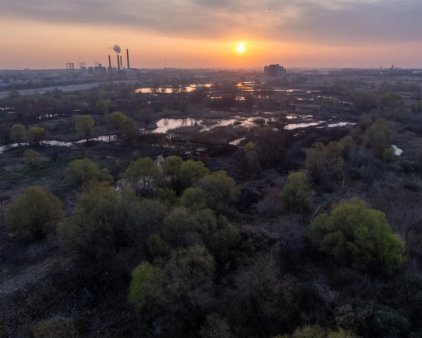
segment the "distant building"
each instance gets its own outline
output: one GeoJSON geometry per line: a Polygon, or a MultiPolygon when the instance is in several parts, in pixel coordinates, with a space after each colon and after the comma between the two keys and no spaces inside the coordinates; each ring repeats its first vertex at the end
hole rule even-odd
{"type": "Polygon", "coordinates": [[[286,74],[286,69],[278,64],[273,64],[275,65],[269,65],[264,67],[264,72],[265,76],[272,78],[279,78],[286,74]]]}

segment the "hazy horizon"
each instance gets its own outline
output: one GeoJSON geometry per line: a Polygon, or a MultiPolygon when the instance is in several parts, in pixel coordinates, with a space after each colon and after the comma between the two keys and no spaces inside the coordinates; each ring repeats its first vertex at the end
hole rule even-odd
{"type": "Polygon", "coordinates": [[[0,36],[4,51],[0,56],[0,69],[62,69],[66,62],[73,62],[77,68],[81,61],[92,67],[97,62],[107,66],[109,53],[114,64],[115,57],[111,47],[118,43],[123,49],[130,48],[132,66],[136,68],[163,68],[166,61],[168,68],[251,68],[273,63],[282,64],[289,68],[374,68],[395,66],[405,68],[422,68],[422,27],[418,14],[422,12],[422,2],[415,0],[299,0],[284,1],[265,0],[257,4],[251,0],[220,0],[210,3],[204,0],[174,0],[161,4],[150,0],[134,1],[64,0],[56,1],[46,0],[22,2],[0,0],[0,36]],[[243,41],[247,48],[242,56],[235,51],[238,41],[243,41]]]}

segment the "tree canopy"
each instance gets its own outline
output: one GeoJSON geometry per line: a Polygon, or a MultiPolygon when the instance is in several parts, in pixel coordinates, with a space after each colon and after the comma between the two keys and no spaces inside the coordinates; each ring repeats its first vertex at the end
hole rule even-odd
{"type": "Polygon", "coordinates": [[[5,215],[6,227],[9,231],[14,232],[21,238],[25,240],[36,240],[42,238],[50,232],[54,232],[56,226],[61,220],[63,216],[62,204],[59,198],[41,187],[35,186],[26,189],[13,201],[9,205],[6,210],[5,215]]]}
{"type": "Polygon", "coordinates": [[[313,221],[309,235],[312,241],[319,250],[333,256],[338,260],[350,264],[359,268],[379,270],[389,274],[401,268],[404,262],[404,242],[398,235],[393,233],[387,221],[385,214],[380,211],[370,208],[366,204],[359,200],[349,200],[339,203],[329,214],[325,213],[320,215],[313,221]]]}

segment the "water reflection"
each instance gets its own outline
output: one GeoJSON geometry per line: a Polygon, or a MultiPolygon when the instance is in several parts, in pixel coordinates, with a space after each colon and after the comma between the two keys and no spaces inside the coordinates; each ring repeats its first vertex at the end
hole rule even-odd
{"type": "Polygon", "coordinates": [[[144,94],[164,94],[185,93],[189,93],[194,91],[199,88],[211,88],[212,84],[208,83],[206,84],[193,84],[186,86],[178,86],[170,87],[172,86],[154,87],[142,87],[135,90],[135,93],[144,94]]]}
{"type": "Polygon", "coordinates": [[[284,127],[285,130],[293,130],[301,128],[307,128],[320,125],[325,122],[323,121],[316,121],[318,122],[300,123],[296,123],[288,124],[285,126],[284,127]]]}
{"type": "MultiPolygon", "coordinates": [[[[118,139],[117,135],[103,135],[94,138],[77,140],[78,141],[68,141],[52,140],[48,140],[40,141],[38,145],[45,146],[64,147],[69,148],[77,145],[84,144],[88,142],[96,142],[107,143],[116,142],[118,139]]],[[[5,151],[20,147],[28,146],[31,145],[27,142],[23,142],[21,143],[14,143],[2,146],[0,146],[0,154],[4,153],[5,151]]]]}
{"type": "Polygon", "coordinates": [[[176,129],[182,127],[189,127],[196,126],[200,127],[199,132],[206,132],[218,127],[225,127],[234,126],[246,128],[251,128],[260,125],[267,125],[278,120],[274,117],[266,118],[244,117],[236,116],[228,119],[212,120],[204,120],[192,118],[176,119],[162,119],[157,122],[157,128],[152,131],[154,133],[166,133],[171,130],[176,129]]]}
{"type": "Polygon", "coordinates": [[[176,129],[181,127],[202,126],[202,121],[197,119],[191,118],[186,118],[182,119],[162,119],[157,122],[157,128],[153,130],[153,133],[166,133],[170,130],[176,129]]]}
{"type": "Polygon", "coordinates": [[[241,137],[243,138],[236,139],[232,141],[229,142],[230,145],[238,146],[239,145],[244,141],[246,140],[246,137],[241,137]]]}

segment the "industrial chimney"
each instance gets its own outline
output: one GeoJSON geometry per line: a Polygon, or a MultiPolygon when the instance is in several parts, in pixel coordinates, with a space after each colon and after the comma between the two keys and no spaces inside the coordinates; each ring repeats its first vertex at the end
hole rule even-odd
{"type": "Polygon", "coordinates": [[[119,72],[120,70],[120,57],[117,53],[117,65],[119,72]]]}
{"type": "Polygon", "coordinates": [[[110,70],[112,68],[111,63],[111,55],[108,55],[109,67],[110,70]]]}
{"type": "Polygon", "coordinates": [[[129,49],[126,50],[127,58],[127,68],[130,69],[130,60],[129,53],[129,49]]]}
{"type": "Polygon", "coordinates": [[[120,55],[120,66],[123,70],[124,66],[123,68],[123,62],[122,55],[120,55]]]}

